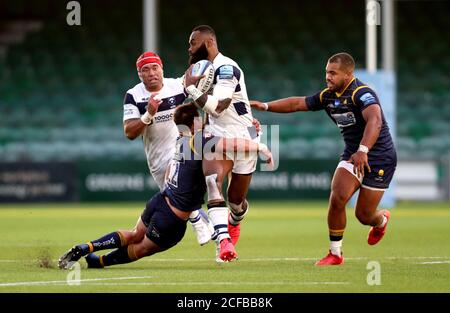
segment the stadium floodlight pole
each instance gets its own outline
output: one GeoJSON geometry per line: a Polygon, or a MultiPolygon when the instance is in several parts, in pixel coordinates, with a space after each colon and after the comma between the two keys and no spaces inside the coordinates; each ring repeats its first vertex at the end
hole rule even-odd
{"type": "Polygon", "coordinates": [[[377,69],[377,26],[380,25],[380,2],[373,0],[366,0],[366,68],[369,73],[374,73],[377,69]]]}
{"type": "Polygon", "coordinates": [[[382,4],[382,49],[383,69],[386,70],[393,71],[395,67],[395,54],[394,31],[394,0],[384,0],[382,4]]]}
{"type": "Polygon", "coordinates": [[[149,51],[158,52],[157,41],[157,16],[158,0],[143,0],[143,47],[144,51],[149,51]]]}

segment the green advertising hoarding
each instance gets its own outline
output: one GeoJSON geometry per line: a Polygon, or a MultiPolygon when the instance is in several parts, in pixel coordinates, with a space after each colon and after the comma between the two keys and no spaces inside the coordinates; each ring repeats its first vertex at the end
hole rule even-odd
{"type": "MultiPolygon", "coordinates": [[[[148,171],[147,164],[141,161],[109,161],[107,162],[77,162],[76,167],[79,200],[84,201],[146,201],[157,192],[158,188],[148,171]]],[[[264,172],[258,171],[254,173],[248,196],[249,199],[325,199],[329,198],[329,192],[332,176],[338,161],[334,160],[280,160],[278,170],[271,172],[264,172]]]]}

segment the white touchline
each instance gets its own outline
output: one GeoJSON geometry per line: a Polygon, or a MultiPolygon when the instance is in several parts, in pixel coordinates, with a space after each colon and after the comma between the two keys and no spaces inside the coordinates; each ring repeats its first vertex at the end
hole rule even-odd
{"type": "MultiPolygon", "coordinates": [[[[313,281],[309,282],[282,282],[284,281],[276,282],[242,282],[238,281],[232,282],[166,282],[133,282],[127,283],[123,282],[111,283],[96,283],[96,281],[109,280],[141,279],[146,277],[123,277],[119,278],[91,279],[85,280],[81,280],[81,282],[86,282],[85,286],[147,286],[170,285],[229,285],[227,286],[236,285],[347,285],[351,282],[330,282],[326,281],[322,282],[313,281]]],[[[10,283],[0,284],[0,287],[27,286],[50,285],[64,285],[68,283],[65,281],[42,281],[38,282],[26,282],[10,283]]]]}
{"type": "MultiPolygon", "coordinates": [[[[240,262],[254,262],[277,261],[313,261],[318,259],[318,257],[307,257],[303,258],[289,257],[280,257],[276,258],[244,258],[237,260],[240,262]]],[[[211,262],[212,258],[144,258],[139,260],[141,263],[142,261],[149,262],[211,262]]],[[[393,256],[389,257],[377,257],[377,259],[398,260],[430,259],[446,259],[450,258],[450,256],[400,256],[398,257],[393,256]]],[[[0,259],[0,263],[34,263],[38,260],[0,259]]],[[[346,260],[366,260],[374,257],[346,257],[346,260]]],[[[54,258],[53,262],[57,262],[58,260],[54,258]]]]}
{"type": "Polygon", "coordinates": [[[447,260],[443,261],[439,261],[423,262],[417,264],[425,264],[423,265],[430,264],[450,264],[450,260],[447,260]]]}
{"type": "Polygon", "coordinates": [[[238,281],[230,282],[225,282],[147,282],[125,283],[90,283],[89,286],[95,286],[124,285],[150,285],[148,286],[155,285],[188,285],[347,285],[352,283],[350,282],[314,282],[316,281],[308,282],[281,282],[283,281],[277,282],[246,282],[238,281]]]}
{"type": "MultiPolygon", "coordinates": [[[[22,286],[42,285],[63,284],[67,284],[67,280],[57,280],[55,281],[38,281],[24,282],[4,283],[0,283],[0,287],[22,286]]],[[[154,278],[151,276],[141,276],[139,277],[120,277],[104,278],[82,279],[80,279],[80,283],[83,282],[106,281],[113,280],[126,280],[141,279],[154,278]]]]}

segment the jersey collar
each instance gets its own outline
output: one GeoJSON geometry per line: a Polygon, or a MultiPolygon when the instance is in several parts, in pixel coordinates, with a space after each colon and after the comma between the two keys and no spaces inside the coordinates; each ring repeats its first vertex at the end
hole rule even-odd
{"type": "Polygon", "coordinates": [[[337,97],[341,97],[341,96],[346,90],[354,81],[356,78],[354,77],[346,86],[343,90],[343,91],[339,93],[337,92],[335,92],[335,93],[337,97]]]}

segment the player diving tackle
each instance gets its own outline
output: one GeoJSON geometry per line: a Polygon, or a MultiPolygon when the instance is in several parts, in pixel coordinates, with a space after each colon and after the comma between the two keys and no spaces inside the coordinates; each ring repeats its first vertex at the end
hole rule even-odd
{"type": "Polygon", "coordinates": [[[190,103],[177,107],[174,114],[174,121],[180,131],[176,146],[176,152],[166,172],[166,188],[152,197],[147,203],[145,208],[138,220],[136,226],[131,230],[120,230],[109,233],[95,240],[82,244],[75,245],[59,259],[58,266],[62,269],[68,269],[84,255],[89,268],[101,268],[112,265],[128,263],[153,254],[164,251],[176,245],[184,236],[186,229],[186,224],[191,212],[201,207],[207,188],[202,167],[203,159],[210,158],[215,153],[238,152],[261,153],[271,167],[272,163],[272,154],[265,144],[243,139],[230,139],[211,136],[204,136],[201,130],[202,126],[198,111],[194,104],[190,103]],[[107,254],[98,255],[94,252],[107,249],[116,249],[107,254]]]}

